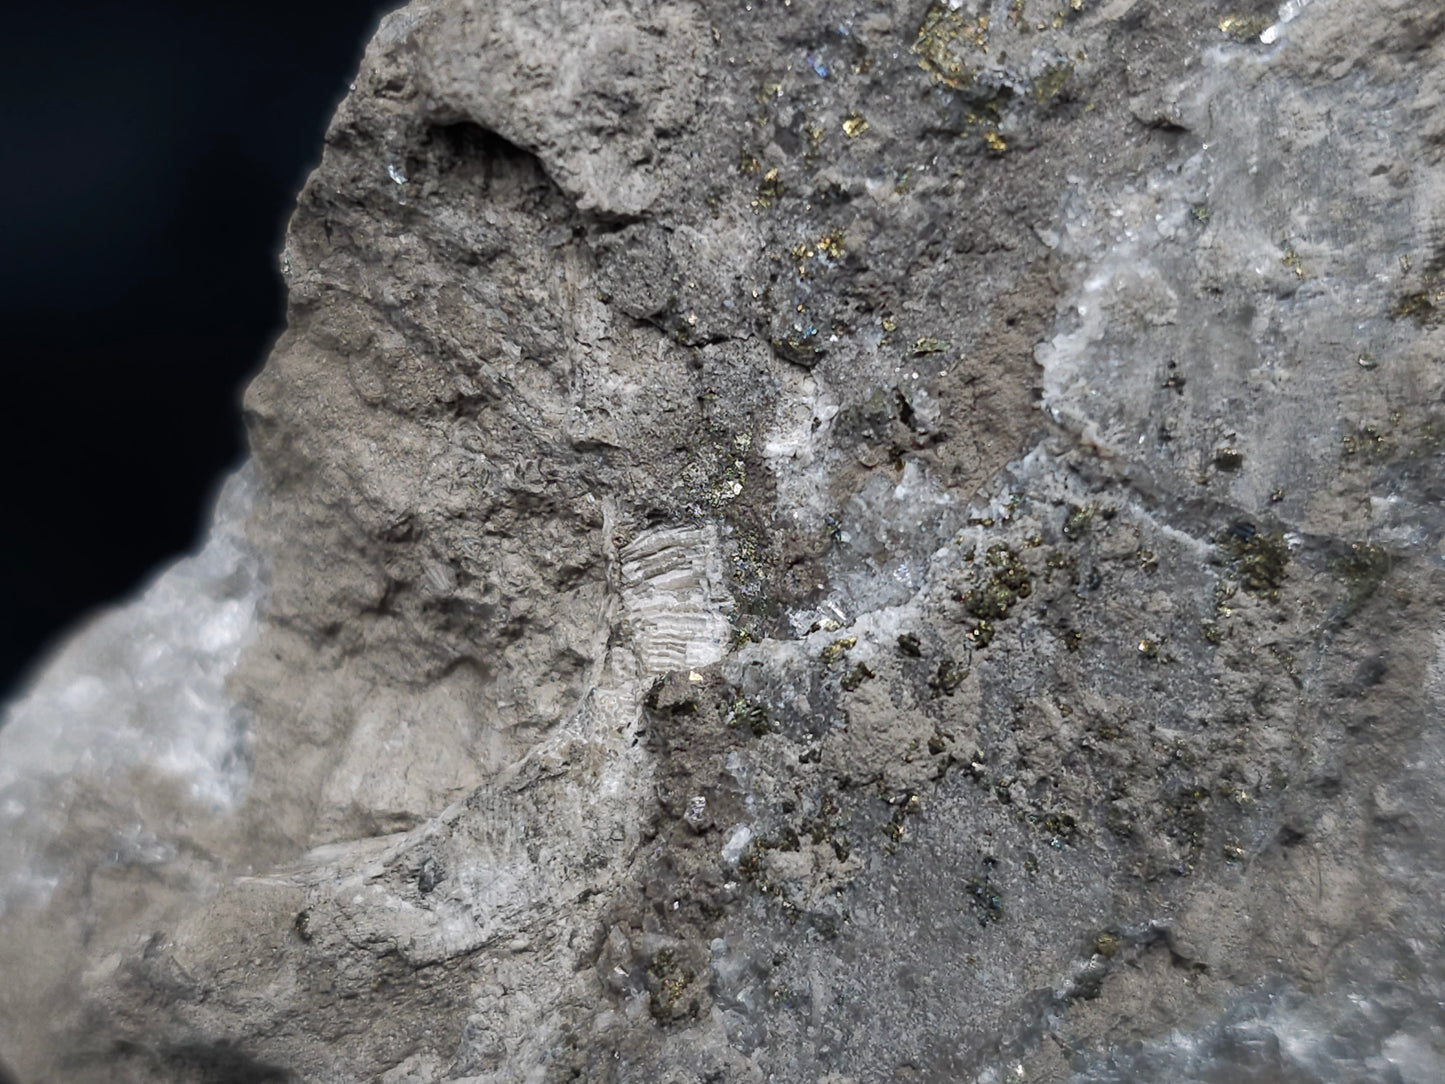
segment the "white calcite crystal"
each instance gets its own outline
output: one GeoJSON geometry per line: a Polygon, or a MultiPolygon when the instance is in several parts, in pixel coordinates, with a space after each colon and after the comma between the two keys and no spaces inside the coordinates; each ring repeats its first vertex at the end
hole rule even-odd
{"type": "MultiPolygon", "coordinates": [[[[0,902],[29,897],[55,880],[50,868],[59,860],[104,860],[105,855],[54,854],[55,839],[75,803],[87,803],[96,792],[119,809],[156,784],[175,787],[177,801],[214,815],[232,808],[247,782],[247,719],[226,684],[243,651],[254,638],[264,586],[263,563],[245,535],[257,482],[255,468],[246,466],[227,479],[220,491],[213,521],[199,552],[165,569],[132,603],[96,614],[60,644],[27,689],[6,708],[0,734],[0,902]]],[[[101,849],[115,846],[115,859],[169,854],[179,841],[156,836],[158,824],[113,823],[114,841],[97,839],[101,849]]]]}

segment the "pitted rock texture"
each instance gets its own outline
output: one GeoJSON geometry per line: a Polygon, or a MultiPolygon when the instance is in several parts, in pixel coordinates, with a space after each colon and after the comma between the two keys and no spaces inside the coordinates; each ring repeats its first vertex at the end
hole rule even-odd
{"type": "Polygon", "coordinates": [[[6,786],[1,967],[31,979],[0,989],[0,1054],[23,1081],[805,1081],[1438,1080],[1445,1072],[1441,727],[1445,293],[1445,13],[1417,3],[956,0],[629,3],[418,0],[382,22],[297,205],[281,261],[291,298],[286,331],[244,400],[254,462],[219,520],[204,577],[165,578],[243,620],[202,651],[194,620],[127,664],[141,703],[124,755],[34,756],[50,734],[90,735],[113,674],[78,640],[0,729],[0,756],[29,758],[6,786]],[[228,767],[226,792],[194,786],[195,760],[228,767]],[[174,724],[197,688],[205,741],[174,724]]]}

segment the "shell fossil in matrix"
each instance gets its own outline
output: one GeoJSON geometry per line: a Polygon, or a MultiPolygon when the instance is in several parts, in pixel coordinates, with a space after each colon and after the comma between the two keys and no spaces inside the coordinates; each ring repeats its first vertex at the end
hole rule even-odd
{"type": "Polygon", "coordinates": [[[63,645],[0,728],[0,972],[0,1057],[20,1081],[749,1082],[1288,1080],[1425,1082],[1445,1076],[1445,957],[1436,902],[1445,874],[1445,369],[1445,8],[1399,0],[751,0],[417,0],[382,21],[299,199],[284,247],[288,326],[244,399],[252,459],[225,487],[207,547],[63,645]]]}

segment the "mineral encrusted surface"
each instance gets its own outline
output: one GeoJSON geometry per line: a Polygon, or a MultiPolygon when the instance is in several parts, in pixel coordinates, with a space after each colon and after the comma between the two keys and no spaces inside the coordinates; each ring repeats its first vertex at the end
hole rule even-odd
{"type": "Polygon", "coordinates": [[[1431,1081],[1445,1079],[1445,568],[1445,8],[1411,0],[1198,0],[657,0],[418,0],[384,20],[331,127],[284,244],[289,325],[244,401],[253,460],[227,487],[208,547],[66,646],[0,729],[0,1055],[21,1081],[402,1082],[1431,1081]]]}

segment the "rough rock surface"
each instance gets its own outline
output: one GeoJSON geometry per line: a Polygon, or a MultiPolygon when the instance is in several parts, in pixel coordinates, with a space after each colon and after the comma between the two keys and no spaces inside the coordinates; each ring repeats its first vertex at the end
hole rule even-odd
{"type": "Polygon", "coordinates": [[[22,1081],[816,1081],[1439,1080],[1444,1076],[1445,602],[1445,8],[1403,0],[1243,0],[696,0],[418,0],[383,21],[299,202],[283,255],[289,326],[245,400],[254,461],[229,487],[208,549],[69,645],[0,729],[0,1054],[22,1081]]]}

